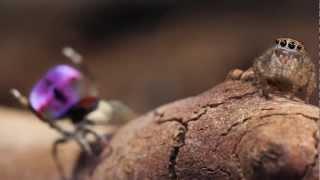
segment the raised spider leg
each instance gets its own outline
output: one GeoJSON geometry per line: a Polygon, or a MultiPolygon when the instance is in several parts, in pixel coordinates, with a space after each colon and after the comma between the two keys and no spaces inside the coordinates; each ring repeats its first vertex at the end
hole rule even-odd
{"type": "Polygon", "coordinates": [[[97,85],[95,84],[95,80],[93,76],[85,64],[83,64],[83,60],[82,56],[71,47],[67,47],[69,46],[62,48],[62,54],[68,58],[80,71],[82,71],[87,78],[91,81],[92,87],[92,92],[95,96],[96,95],[98,94],[97,85]]]}
{"type": "Polygon", "coordinates": [[[64,55],[72,61],[72,63],[73,63],[78,66],[81,66],[82,64],[82,56],[72,48],[67,46],[68,47],[64,47],[62,50],[62,54],[64,55]]]}
{"type": "Polygon", "coordinates": [[[58,152],[58,146],[65,143],[69,140],[69,137],[63,137],[58,139],[53,143],[52,148],[52,156],[55,164],[60,175],[62,180],[67,180],[66,174],[63,168],[63,165],[61,163],[59,159],[58,152]]]}
{"type": "Polygon", "coordinates": [[[25,108],[29,108],[29,103],[27,97],[25,96],[21,93],[20,92],[19,90],[12,88],[11,90],[10,88],[10,93],[19,103],[20,104],[25,108]]]}

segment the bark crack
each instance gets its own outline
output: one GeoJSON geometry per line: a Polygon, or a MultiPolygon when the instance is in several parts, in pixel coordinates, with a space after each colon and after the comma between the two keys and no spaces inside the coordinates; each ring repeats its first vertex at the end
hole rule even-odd
{"type": "MultiPolygon", "coordinates": [[[[209,109],[218,107],[224,104],[226,104],[236,99],[242,99],[253,95],[257,92],[251,92],[237,96],[233,96],[226,99],[222,102],[210,104],[205,105],[200,107],[201,108],[192,115],[189,119],[185,120],[181,117],[179,118],[175,117],[167,119],[161,119],[164,117],[164,113],[158,112],[156,109],[154,112],[155,116],[159,116],[159,121],[156,121],[160,124],[168,122],[172,122],[172,121],[180,123],[185,129],[185,130],[182,134],[178,140],[178,146],[174,146],[170,153],[169,160],[169,167],[168,165],[169,177],[173,180],[179,179],[177,174],[176,169],[177,158],[179,154],[180,148],[185,145],[185,138],[188,132],[188,128],[189,122],[196,121],[200,119],[204,115],[208,113],[209,109]]],[[[300,115],[306,118],[314,121],[318,121],[318,118],[306,115],[302,113],[274,113],[261,116],[256,117],[262,119],[277,115],[281,116],[294,115],[300,115]]],[[[227,136],[232,130],[240,125],[244,124],[255,117],[255,116],[244,118],[244,119],[233,124],[224,132],[219,135],[219,139],[224,136],[227,136]]],[[[240,161],[237,153],[233,153],[238,161],[238,170],[242,179],[245,179],[240,165],[240,161]]],[[[223,143],[219,140],[219,141],[214,148],[213,152],[223,143]]],[[[314,162],[309,166],[313,167],[319,154],[316,155],[314,162]]],[[[260,110],[273,110],[273,108],[263,108],[260,110]]],[[[255,127],[259,127],[270,123],[264,123],[255,127]]],[[[240,140],[235,147],[235,151],[240,143],[240,140]]],[[[245,136],[249,131],[244,133],[244,134],[241,138],[245,136]]],[[[306,174],[309,168],[310,167],[306,168],[306,174]]],[[[318,147],[318,138],[316,147],[318,147]]]]}
{"type": "Polygon", "coordinates": [[[306,115],[302,113],[272,113],[270,114],[265,115],[259,117],[262,119],[267,118],[273,116],[281,116],[294,115],[298,115],[302,116],[307,119],[309,119],[316,122],[319,120],[318,118],[306,115]]]}
{"type": "MultiPolygon", "coordinates": [[[[183,126],[185,128],[178,130],[178,132],[175,136],[177,144],[178,145],[173,146],[170,152],[169,159],[168,170],[169,174],[169,178],[172,180],[176,180],[178,177],[176,172],[176,168],[177,158],[181,147],[185,145],[185,137],[188,130],[188,125],[187,123],[183,123],[181,119],[172,119],[171,121],[177,122],[183,126]]],[[[168,122],[167,120],[166,122],[168,122]]]]}
{"type": "Polygon", "coordinates": [[[226,98],[223,102],[215,103],[210,104],[210,103],[201,107],[202,108],[215,108],[221,105],[226,104],[233,100],[238,99],[238,100],[241,99],[251,96],[252,96],[258,92],[256,91],[251,92],[245,93],[241,95],[233,96],[226,98]]]}
{"type": "Polygon", "coordinates": [[[188,120],[184,121],[183,118],[179,118],[175,117],[167,119],[161,120],[164,116],[164,113],[160,112],[156,110],[154,112],[154,116],[159,118],[158,123],[160,124],[168,122],[177,122],[183,126],[184,127],[184,131],[179,132],[177,136],[178,137],[177,139],[178,145],[174,146],[170,152],[168,170],[170,179],[174,180],[178,179],[178,174],[177,176],[176,168],[177,158],[179,154],[180,148],[184,146],[185,144],[185,138],[187,134],[188,130],[188,123],[190,122],[199,120],[201,117],[207,113],[209,109],[218,107],[219,106],[228,103],[233,100],[236,99],[240,99],[245,98],[253,95],[257,92],[255,91],[253,92],[247,93],[237,96],[233,96],[228,98],[223,102],[219,103],[209,104],[203,106],[196,112],[188,120]]]}

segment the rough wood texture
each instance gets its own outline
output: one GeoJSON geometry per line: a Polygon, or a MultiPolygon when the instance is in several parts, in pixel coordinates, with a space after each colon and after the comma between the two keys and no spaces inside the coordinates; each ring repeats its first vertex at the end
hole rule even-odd
{"type": "Polygon", "coordinates": [[[202,94],[172,103],[161,107],[137,119],[132,121],[117,132],[102,154],[100,161],[92,171],[85,175],[84,179],[102,180],[113,179],[201,179],[244,179],[251,180],[258,179],[273,180],[277,179],[304,180],[319,179],[317,155],[317,151],[319,139],[319,108],[296,101],[292,101],[281,97],[274,97],[271,101],[259,96],[256,88],[247,83],[229,80],[202,94]]]}

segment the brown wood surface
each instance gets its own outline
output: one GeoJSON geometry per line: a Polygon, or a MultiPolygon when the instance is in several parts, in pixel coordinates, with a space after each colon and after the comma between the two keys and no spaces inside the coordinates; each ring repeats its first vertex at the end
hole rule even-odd
{"type": "Polygon", "coordinates": [[[317,150],[319,139],[319,108],[299,101],[295,101],[276,96],[269,101],[260,96],[256,88],[249,83],[231,80],[222,83],[210,90],[197,96],[191,97],[162,106],[131,122],[119,130],[101,155],[100,160],[90,173],[84,174],[83,179],[101,180],[114,179],[226,179],[245,179],[249,180],[262,179],[293,179],[319,179],[317,159],[318,155],[317,150]]]}

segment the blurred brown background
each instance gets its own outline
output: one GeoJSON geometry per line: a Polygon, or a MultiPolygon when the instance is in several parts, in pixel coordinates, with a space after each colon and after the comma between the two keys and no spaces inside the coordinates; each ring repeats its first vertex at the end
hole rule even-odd
{"type": "Polygon", "coordinates": [[[118,99],[122,100],[138,112],[145,112],[159,105],[181,98],[199,93],[222,81],[229,70],[236,67],[246,69],[252,62],[253,58],[260,54],[278,37],[292,37],[304,42],[307,49],[315,61],[317,60],[317,5],[315,1],[286,0],[252,1],[254,0],[208,2],[204,1],[195,2],[187,1],[88,1],[75,0],[69,1],[43,1],[1,0],[0,5],[0,57],[1,61],[0,70],[0,104],[13,106],[17,106],[8,93],[9,87],[17,87],[28,94],[34,82],[52,65],[67,62],[60,52],[62,47],[66,45],[72,46],[81,52],[98,82],[102,97],[108,99],[118,99]]]}
{"type": "Polygon", "coordinates": [[[202,92],[223,80],[228,70],[236,67],[247,68],[255,58],[278,37],[292,37],[304,42],[312,57],[316,60],[317,54],[317,22],[316,1],[287,0],[281,1],[255,1],[251,0],[214,2],[203,1],[199,2],[177,1],[150,2],[96,1],[42,1],[0,1],[0,21],[1,25],[0,38],[0,57],[1,61],[0,70],[0,103],[4,105],[15,105],[8,93],[9,87],[16,87],[28,93],[34,82],[52,65],[67,62],[60,52],[62,47],[66,45],[72,46],[82,53],[86,61],[98,82],[102,97],[107,99],[112,98],[122,100],[139,112],[143,112],[167,102],[202,92]]]}
{"type": "MultiPolygon", "coordinates": [[[[102,97],[106,99],[119,99],[130,105],[133,109],[141,113],[171,101],[200,93],[223,81],[228,71],[234,68],[246,69],[250,66],[254,58],[259,55],[279,37],[292,37],[303,42],[316,63],[318,59],[318,34],[317,30],[318,14],[316,1],[286,0],[280,1],[276,0],[262,1],[246,0],[236,1],[232,0],[220,1],[159,1],[71,0],[67,1],[31,0],[0,0],[0,106],[19,107],[7,91],[13,86],[28,94],[34,83],[53,65],[68,62],[61,54],[61,48],[67,45],[72,46],[82,54],[97,81],[102,97]]],[[[40,179],[59,179],[51,158],[50,147],[57,134],[31,114],[2,107],[0,111],[0,179],[40,179]]],[[[78,151],[73,146],[66,149],[63,159],[70,172],[78,151]]],[[[315,95],[312,103],[317,102],[315,95]]]]}

